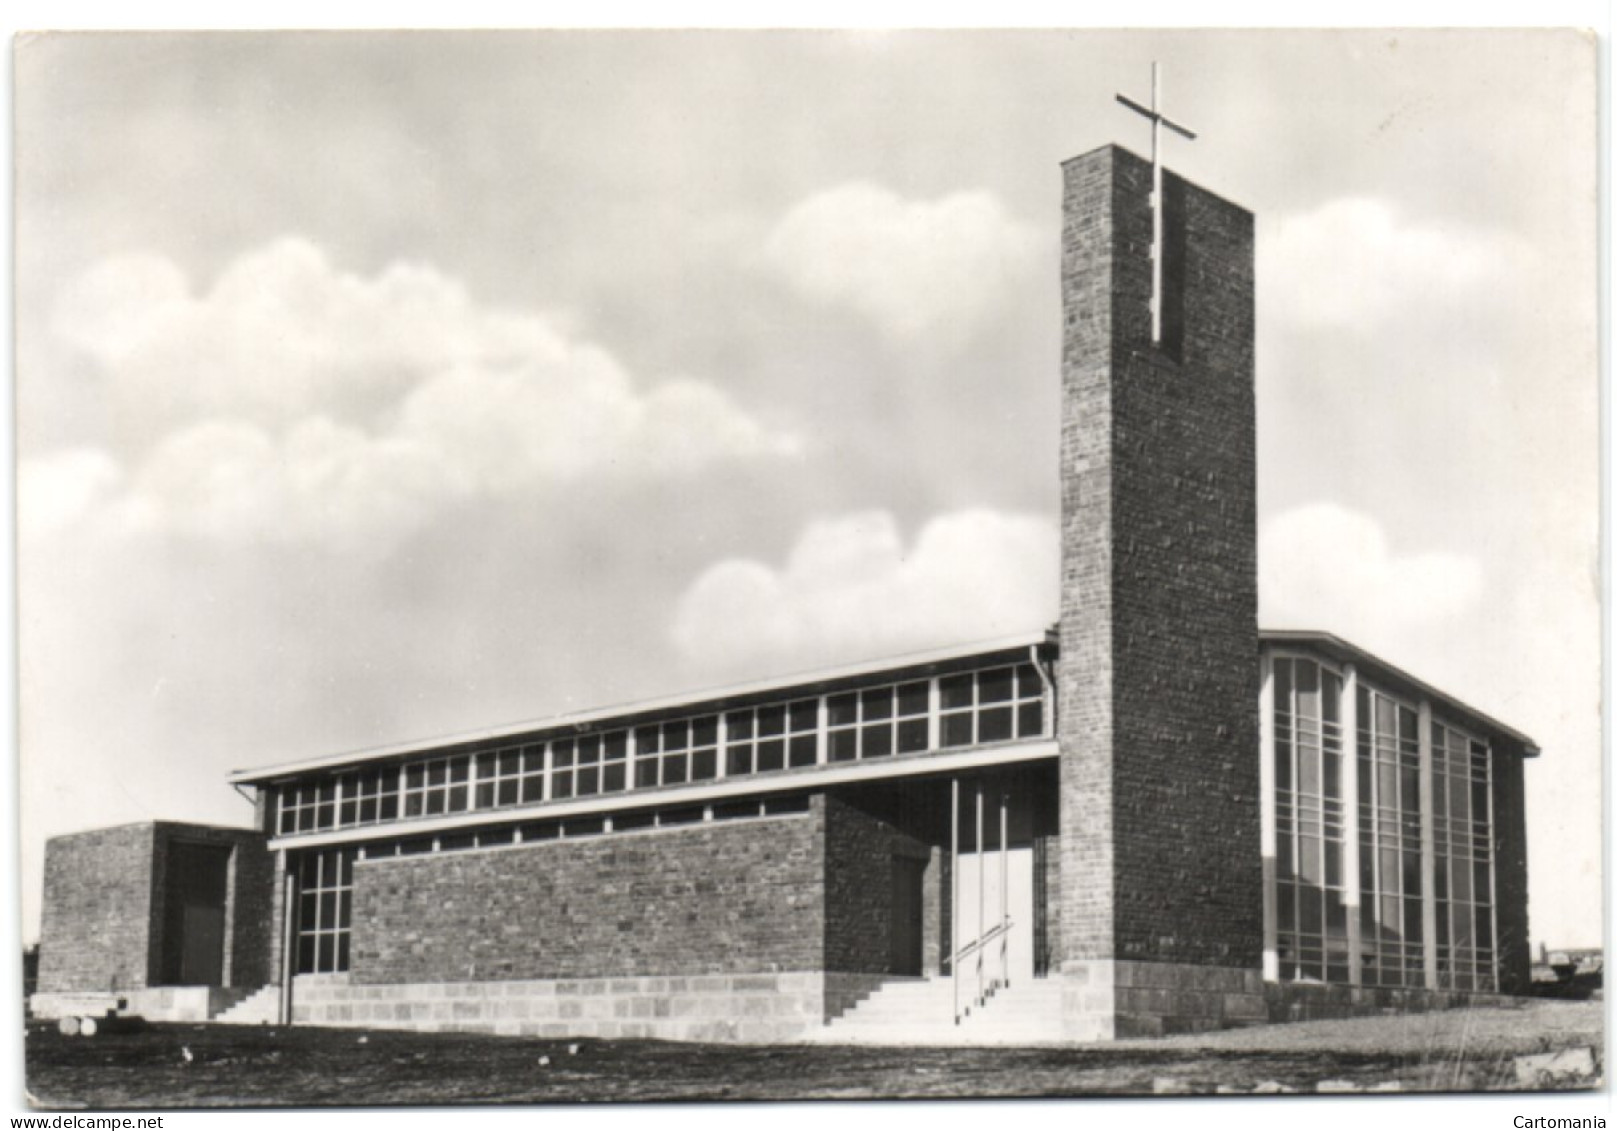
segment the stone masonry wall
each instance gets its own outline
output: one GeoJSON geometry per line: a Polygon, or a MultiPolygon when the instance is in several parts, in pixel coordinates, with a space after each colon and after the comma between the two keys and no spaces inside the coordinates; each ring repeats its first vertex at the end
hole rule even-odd
{"type": "Polygon", "coordinates": [[[148,985],[153,893],[154,828],[147,822],[58,837],[47,841],[38,988],[41,992],[126,991],[148,985]]]}
{"type": "Polygon", "coordinates": [[[295,1024],[443,1031],[480,1032],[553,1038],[652,1039],[731,1043],[770,1043],[808,1040],[833,1018],[870,993],[880,981],[872,976],[803,971],[786,973],[359,985],[344,975],[299,976],[293,986],[295,1024]]]}
{"type": "Polygon", "coordinates": [[[835,798],[825,799],[825,970],[850,973],[885,973],[891,971],[891,917],[893,909],[893,861],[898,858],[926,861],[929,855],[927,845],[835,798]]]}
{"type": "Polygon", "coordinates": [[[824,808],[817,799],[811,813],[490,850],[361,862],[355,867],[351,974],[353,983],[437,983],[821,970],[824,951],[824,808]]]}
{"type": "Polygon", "coordinates": [[[1065,961],[1110,958],[1256,968],[1261,960],[1262,884],[1259,848],[1252,220],[1250,214],[1169,175],[1165,185],[1171,270],[1165,284],[1178,329],[1175,349],[1150,344],[1150,167],[1130,154],[1108,146],[1067,163],[1064,238],[1063,578],[1060,668],[1062,954],[1065,961]]]}

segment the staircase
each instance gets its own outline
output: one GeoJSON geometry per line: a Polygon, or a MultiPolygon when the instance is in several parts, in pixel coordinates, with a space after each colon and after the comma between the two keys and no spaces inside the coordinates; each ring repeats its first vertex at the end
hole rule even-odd
{"type": "MultiPolygon", "coordinates": [[[[1028,1045],[1052,1043],[1062,1040],[1060,981],[1053,979],[1029,979],[997,991],[982,1007],[974,1006],[958,1025],[953,1024],[954,988],[950,976],[889,982],[840,1017],[829,1023],[815,1038],[817,1043],[842,1044],[944,1045],[1028,1045]]],[[[962,1004],[970,1001],[962,985],[962,1004]]]]}
{"type": "Polygon", "coordinates": [[[279,985],[269,984],[245,996],[211,1018],[212,1022],[220,1024],[255,1025],[274,1024],[278,1022],[280,990],[279,985]]]}

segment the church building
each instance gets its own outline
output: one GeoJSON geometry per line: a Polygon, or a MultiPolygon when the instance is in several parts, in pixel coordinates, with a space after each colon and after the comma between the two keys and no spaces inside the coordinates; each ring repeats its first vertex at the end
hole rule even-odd
{"type": "Polygon", "coordinates": [[[1257,623],[1253,216],[1245,210],[1112,145],[1063,165],[1060,622],[1047,632],[435,741],[238,771],[229,781],[257,798],[257,830],[158,823],[58,837],[48,845],[37,1015],[69,1013],[114,998],[149,1017],[707,1041],[1090,1041],[1399,1008],[1436,1008],[1527,991],[1529,963],[1523,773],[1534,741],[1388,662],[1326,632],[1261,632],[1257,623]]]}

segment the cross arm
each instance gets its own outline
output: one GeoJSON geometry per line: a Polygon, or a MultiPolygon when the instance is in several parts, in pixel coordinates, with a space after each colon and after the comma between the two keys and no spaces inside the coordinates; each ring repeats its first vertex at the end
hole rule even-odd
{"type": "Polygon", "coordinates": [[[1195,133],[1164,116],[1122,94],[1116,94],[1116,99],[1121,103],[1151,120],[1157,121],[1189,140],[1195,140],[1195,133]]]}

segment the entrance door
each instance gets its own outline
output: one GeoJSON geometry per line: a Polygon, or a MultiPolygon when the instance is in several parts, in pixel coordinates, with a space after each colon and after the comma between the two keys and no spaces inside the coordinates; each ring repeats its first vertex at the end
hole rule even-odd
{"type": "Polygon", "coordinates": [[[163,985],[222,986],[226,911],[230,849],[224,846],[170,843],[166,864],[161,973],[163,985]]]}
{"type": "Polygon", "coordinates": [[[923,929],[922,889],[925,861],[895,856],[892,860],[892,895],[889,933],[890,955],[889,972],[894,975],[918,976],[922,973],[923,929]]]}
{"type": "MultiPolygon", "coordinates": [[[[959,878],[954,937],[960,946],[980,937],[1000,921],[1002,885],[1006,896],[1004,910],[1012,922],[1003,947],[997,938],[982,949],[982,969],[985,982],[1005,975],[1013,985],[1033,978],[1033,851],[1031,847],[1012,848],[1003,855],[1003,885],[1001,853],[995,849],[982,853],[964,853],[959,856],[959,878]]],[[[961,978],[976,978],[977,961],[974,954],[961,962],[961,978]]]]}

